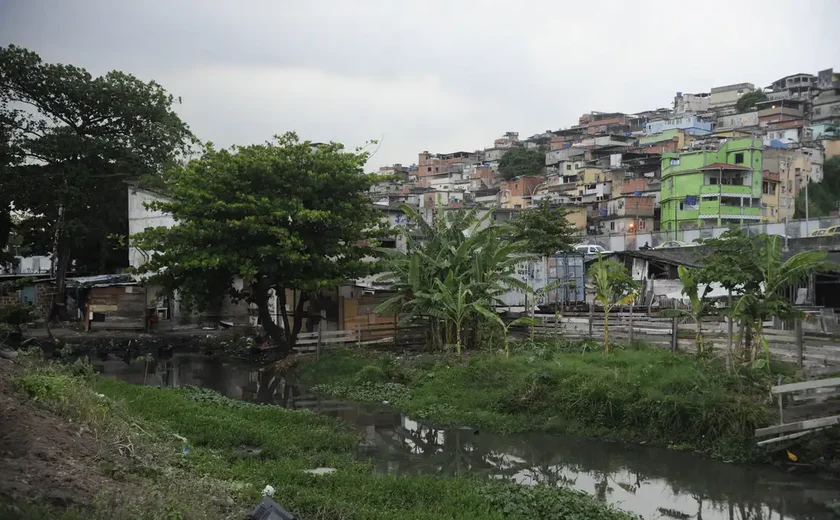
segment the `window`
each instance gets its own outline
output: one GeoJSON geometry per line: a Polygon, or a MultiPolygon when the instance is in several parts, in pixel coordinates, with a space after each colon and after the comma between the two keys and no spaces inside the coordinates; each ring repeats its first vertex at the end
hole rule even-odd
{"type": "Polygon", "coordinates": [[[435,172],[439,172],[439,167],[435,167],[435,172]]]}
{"type": "Polygon", "coordinates": [[[610,222],[610,229],[611,231],[615,231],[615,221],[611,221],[613,222],[610,222]]]}
{"type": "Polygon", "coordinates": [[[679,210],[684,210],[684,204],[685,203],[681,202],[679,204],[679,210]]]}
{"type": "Polygon", "coordinates": [[[427,166],[427,171],[430,172],[432,171],[432,167],[430,165],[428,168],[427,166]]]}
{"type": "Polygon", "coordinates": [[[566,166],[566,170],[569,171],[571,170],[571,166],[573,166],[571,164],[567,164],[566,166]]]}
{"type": "Polygon", "coordinates": [[[514,204],[514,209],[521,209],[522,206],[520,204],[516,204],[515,206],[514,204]]]}
{"type": "Polygon", "coordinates": [[[646,229],[646,220],[640,220],[639,223],[638,228],[641,229],[646,229]]]}
{"type": "Polygon", "coordinates": [[[744,153],[742,152],[740,152],[735,154],[735,163],[738,164],[743,164],[744,162],[744,153]]]}
{"type": "Polygon", "coordinates": [[[680,160],[679,158],[675,158],[670,160],[670,165],[672,166],[676,166],[680,164],[680,160]]]}
{"type": "Polygon", "coordinates": [[[718,183],[718,177],[710,177],[710,181],[709,184],[712,185],[717,185],[718,183]]]}

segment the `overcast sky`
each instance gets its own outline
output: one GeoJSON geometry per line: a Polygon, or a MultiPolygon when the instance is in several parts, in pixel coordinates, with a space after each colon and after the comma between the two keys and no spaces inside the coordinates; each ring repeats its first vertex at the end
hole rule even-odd
{"type": "Polygon", "coordinates": [[[45,61],[73,63],[98,75],[115,68],[147,80],[155,79],[184,103],[177,109],[199,138],[224,146],[264,141],[274,134],[295,129],[305,140],[342,142],[353,147],[375,138],[382,142],[369,167],[416,162],[418,151],[446,152],[484,148],[505,131],[518,131],[521,137],[573,125],[581,114],[592,110],[634,112],[671,105],[675,92],[705,92],[714,86],[748,81],[764,87],[784,75],[840,67],[840,0],[680,1],[675,0],[557,1],[499,2],[464,0],[406,2],[399,0],[249,1],[0,0],[0,45],[17,44],[38,52],[45,61]]]}

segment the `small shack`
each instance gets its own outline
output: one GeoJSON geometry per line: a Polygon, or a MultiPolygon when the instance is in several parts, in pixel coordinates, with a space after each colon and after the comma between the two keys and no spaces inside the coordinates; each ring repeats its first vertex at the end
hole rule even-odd
{"type": "Polygon", "coordinates": [[[115,274],[73,278],[67,280],[68,293],[75,293],[76,302],[83,302],[84,314],[85,330],[89,331],[93,329],[122,330],[146,330],[148,322],[147,299],[145,288],[139,285],[129,274],[115,274]]]}

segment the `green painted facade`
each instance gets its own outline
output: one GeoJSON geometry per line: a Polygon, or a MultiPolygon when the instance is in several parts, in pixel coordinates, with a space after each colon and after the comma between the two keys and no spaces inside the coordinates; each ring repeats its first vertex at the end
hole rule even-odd
{"type": "Polygon", "coordinates": [[[747,222],[761,219],[762,175],[762,142],[754,137],[728,140],[716,150],[702,150],[663,154],[661,168],[661,230],[666,231],[676,231],[704,226],[747,222]],[[704,170],[700,169],[715,164],[724,164],[747,168],[742,170],[704,170]]]}

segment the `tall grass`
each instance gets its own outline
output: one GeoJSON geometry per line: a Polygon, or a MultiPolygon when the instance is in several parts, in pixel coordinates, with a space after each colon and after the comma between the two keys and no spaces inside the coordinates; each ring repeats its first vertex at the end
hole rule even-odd
{"type": "MultiPolygon", "coordinates": [[[[538,486],[533,488],[467,478],[397,477],[375,474],[369,464],[355,461],[354,455],[359,439],[337,420],[306,412],[232,401],[212,392],[188,388],[176,390],[134,386],[122,382],[77,375],[50,364],[50,369],[33,368],[19,379],[19,387],[43,405],[84,422],[93,420],[104,433],[114,427],[110,423],[134,424],[145,433],[143,449],[160,455],[161,470],[146,480],[136,477],[127,496],[103,495],[91,509],[82,511],[49,511],[58,518],[240,518],[243,511],[260,500],[262,490],[268,483],[276,489],[275,499],[301,519],[405,519],[428,520],[444,518],[491,519],[553,517],[605,520],[628,520],[632,517],[605,505],[590,496],[563,489],[538,486]],[[219,489],[235,501],[235,506],[220,510],[211,495],[219,497],[219,489]],[[333,474],[316,476],[302,470],[322,466],[337,468],[333,474]],[[189,449],[182,454],[182,442],[177,438],[185,438],[189,449]],[[103,402],[105,410],[101,414],[93,410],[103,402]]],[[[375,366],[380,373],[395,377],[396,363],[384,359],[375,366]]],[[[8,512],[12,518],[35,510],[0,504],[0,513],[8,512]]]]}
{"type": "MultiPolygon", "coordinates": [[[[767,422],[761,386],[748,378],[728,376],[723,366],[716,361],[644,347],[619,349],[610,354],[544,344],[519,350],[509,360],[497,354],[481,353],[464,363],[442,362],[426,368],[406,367],[399,376],[408,381],[406,392],[394,399],[396,406],[419,417],[447,424],[466,424],[499,432],[514,432],[534,430],[698,449],[728,458],[747,458],[753,442],[753,430],[767,422]]],[[[301,373],[305,381],[320,382],[319,376],[330,382],[325,388],[354,397],[353,371],[370,364],[385,363],[377,357],[339,353],[326,356],[301,373]],[[332,373],[329,367],[341,367],[332,373]]]]}

